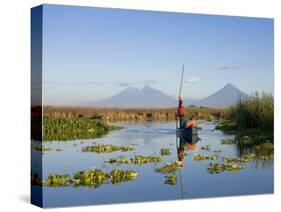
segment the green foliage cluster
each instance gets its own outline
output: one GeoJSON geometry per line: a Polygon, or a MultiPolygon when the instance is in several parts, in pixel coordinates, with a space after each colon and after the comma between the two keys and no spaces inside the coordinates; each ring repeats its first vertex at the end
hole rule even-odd
{"type": "Polygon", "coordinates": [[[165,178],[165,184],[176,185],[177,181],[177,177],[176,174],[172,173],[174,174],[166,175],[165,178]]]}
{"type": "Polygon", "coordinates": [[[42,152],[47,152],[53,150],[49,147],[41,145],[37,145],[35,148],[35,150],[42,152]]]}
{"type": "Polygon", "coordinates": [[[172,173],[179,169],[183,168],[183,162],[181,161],[177,161],[172,163],[167,163],[167,164],[160,168],[158,168],[157,167],[156,172],[162,173],[166,174],[164,173],[172,173]]]}
{"type": "Polygon", "coordinates": [[[217,160],[218,158],[218,156],[216,155],[206,155],[194,154],[194,160],[200,161],[203,160],[217,160]]]}
{"type": "Polygon", "coordinates": [[[117,151],[120,151],[125,152],[134,150],[135,149],[131,146],[120,146],[108,144],[95,144],[97,145],[87,146],[82,148],[82,152],[87,152],[104,153],[109,153],[117,151]]]}
{"type": "Polygon", "coordinates": [[[91,170],[86,170],[75,173],[73,176],[65,175],[60,175],[56,174],[50,175],[47,179],[42,181],[42,185],[47,186],[53,187],[64,186],[71,186],[69,185],[77,186],[98,187],[102,185],[103,184],[110,182],[110,183],[115,184],[132,180],[136,178],[137,178],[138,174],[134,171],[130,170],[126,170],[114,169],[109,173],[103,172],[102,170],[96,169],[89,169],[91,170]]]}
{"type": "Polygon", "coordinates": [[[135,172],[130,170],[125,170],[125,171],[118,169],[113,169],[110,174],[111,183],[114,184],[120,183],[122,182],[129,181],[134,179],[139,175],[135,172]]]}
{"type": "Polygon", "coordinates": [[[124,157],[120,157],[117,159],[110,159],[107,161],[106,162],[110,163],[127,164],[133,164],[140,165],[152,163],[157,163],[163,161],[163,158],[158,156],[145,156],[137,155],[130,159],[125,159],[124,157]]]}
{"type": "Polygon", "coordinates": [[[48,176],[48,177],[47,181],[42,184],[46,184],[46,185],[55,187],[62,186],[66,186],[70,184],[70,182],[69,175],[60,175],[55,174],[48,176]]]}
{"type": "Polygon", "coordinates": [[[43,141],[63,140],[86,139],[98,137],[106,133],[110,130],[119,129],[119,127],[111,126],[100,120],[89,119],[83,118],[56,118],[44,117],[43,122],[43,141]]]}
{"type": "Polygon", "coordinates": [[[246,163],[250,161],[252,159],[248,157],[237,158],[227,157],[223,157],[223,161],[226,163],[246,163]]]}
{"type": "Polygon", "coordinates": [[[217,174],[222,172],[229,171],[235,172],[242,169],[244,168],[240,165],[235,163],[231,164],[223,163],[222,164],[218,163],[210,163],[208,167],[208,172],[211,174],[217,174]]]}
{"type": "Polygon", "coordinates": [[[170,149],[166,148],[162,148],[160,151],[160,152],[162,156],[166,155],[170,155],[171,154],[170,149]]]}

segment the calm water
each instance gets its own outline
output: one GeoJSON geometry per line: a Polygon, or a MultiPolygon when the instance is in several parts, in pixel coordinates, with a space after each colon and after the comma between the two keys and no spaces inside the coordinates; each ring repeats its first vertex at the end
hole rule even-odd
{"type": "Polygon", "coordinates": [[[63,151],[51,151],[43,154],[43,179],[47,178],[51,174],[71,174],[85,169],[96,168],[109,172],[116,167],[123,169],[131,169],[136,171],[139,175],[136,180],[113,185],[111,184],[106,184],[97,188],[81,187],[43,187],[43,197],[44,207],[49,207],[79,205],[102,204],[147,201],[183,199],[239,195],[273,193],[273,162],[262,163],[258,161],[254,161],[244,165],[244,169],[235,173],[228,172],[212,175],[207,172],[207,167],[210,161],[195,161],[192,156],[197,153],[207,155],[214,153],[204,151],[199,147],[209,144],[211,145],[211,150],[222,149],[219,159],[211,162],[222,162],[221,157],[237,157],[238,153],[234,145],[220,145],[221,139],[231,138],[231,136],[224,135],[221,131],[215,130],[215,123],[209,122],[205,122],[198,125],[203,129],[199,133],[200,140],[186,151],[187,155],[184,159],[184,168],[176,172],[177,178],[177,183],[175,186],[164,184],[165,178],[165,174],[155,172],[155,168],[160,167],[166,162],[173,162],[178,159],[177,152],[177,147],[180,141],[176,139],[175,122],[156,123],[117,123],[125,129],[112,132],[102,138],[86,140],[79,140],[68,142],[59,142],[45,143],[53,149],[63,149],[63,151]],[[173,154],[164,157],[163,163],[141,165],[123,164],[119,165],[104,163],[104,161],[110,158],[115,158],[121,155],[125,155],[128,159],[136,155],[160,155],[160,148],[169,148],[173,154]],[[98,154],[90,152],[89,153],[81,152],[81,147],[94,144],[135,145],[135,151],[129,152],[119,152],[98,154]]]}

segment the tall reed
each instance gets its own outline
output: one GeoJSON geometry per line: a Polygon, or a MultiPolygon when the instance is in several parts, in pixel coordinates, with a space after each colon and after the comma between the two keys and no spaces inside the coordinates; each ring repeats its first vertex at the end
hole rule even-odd
{"type": "Polygon", "coordinates": [[[264,129],[273,129],[274,121],[274,99],[273,95],[264,92],[260,93],[256,92],[253,95],[241,98],[235,105],[231,107],[230,114],[230,119],[235,122],[236,127],[239,129],[251,129],[255,128],[264,129]]]}

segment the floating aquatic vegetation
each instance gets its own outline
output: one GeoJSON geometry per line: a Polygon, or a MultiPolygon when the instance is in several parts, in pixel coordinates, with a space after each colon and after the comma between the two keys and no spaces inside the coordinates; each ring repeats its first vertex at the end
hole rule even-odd
{"type": "Polygon", "coordinates": [[[236,141],[231,139],[223,139],[222,141],[221,139],[221,144],[224,145],[229,145],[236,144],[236,141]]]}
{"type": "Polygon", "coordinates": [[[216,155],[206,155],[194,154],[194,160],[199,160],[197,161],[204,160],[217,160],[218,158],[218,156],[216,155]]]}
{"type": "Polygon", "coordinates": [[[114,184],[129,181],[134,179],[137,178],[138,174],[134,171],[130,170],[126,170],[114,169],[109,173],[104,172],[98,169],[89,169],[91,170],[86,170],[75,173],[73,176],[65,175],[59,175],[55,174],[51,175],[45,180],[41,181],[44,186],[58,187],[59,186],[68,186],[72,185],[75,186],[79,186],[98,187],[106,183],[110,183],[114,184]]]}
{"type": "Polygon", "coordinates": [[[247,153],[249,154],[245,154],[240,158],[224,157],[223,156],[223,161],[226,163],[245,163],[249,162],[254,158],[256,157],[256,154],[252,153],[247,153]]]}
{"type": "Polygon", "coordinates": [[[206,146],[202,146],[201,149],[202,150],[204,150],[210,152],[211,151],[210,146],[212,145],[204,145],[206,146]]]}
{"type": "Polygon", "coordinates": [[[140,165],[144,164],[153,163],[161,162],[163,159],[162,157],[156,156],[143,156],[137,155],[132,158],[128,160],[124,156],[116,159],[110,159],[107,161],[105,162],[112,163],[125,164],[129,164],[131,163],[140,165]]]}
{"type": "Polygon", "coordinates": [[[121,152],[131,151],[135,149],[131,146],[119,146],[107,144],[96,144],[98,145],[87,146],[82,148],[82,152],[87,152],[104,153],[109,153],[117,151],[123,151],[121,152]]]}
{"type": "Polygon", "coordinates": [[[43,185],[44,185],[55,187],[62,186],[67,186],[71,184],[70,179],[68,175],[62,175],[52,174],[54,175],[50,175],[46,181],[43,181],[43,185]]]}
{"type": "Polygon", "coordinates": [[[39,145],[35,147],[35,150],[43,152],[47,152],[53,150],[51,148],[46,146],[40,145],[39,145]]]}
{"type": "Polygon", "coordinates": [[[166,175],[165,178],[165,184],[176,185],[177,181],[177,177],[176,174],[172,174],[170,175],[166,175]]]}
{"type": "Polygon", "coordinates": [[[75,173],[72,180],[74,185],[76,186],[80,186],[80,185],[84,186],[97,187],[104,183],[109,177],[108,174],[98,169],[89,169],[91,170],[86,170],[75,173]]]}
{"type": "Polygon", "coordinates": [[[98,120],[83,118],[60,118],[44,117],[43,120],[43,141],[63,140],[86,139],[91,138],[95,138],[105,134],[111,130],[121,129],[118,127],[109,125],[102,120],[98,120]]]}
{"type": "Polygon", "coordinates": [[[156,171],[156,172],[165,173],[170,173],[174,172],[178,169],[181,169],[183,166],[183,162],[181,161],[177,161],[173,163],[168,163],[162,167],[161,168],[157,168],[156,171]]]}
{"type": "Polygon", "coordinates": [[[136,164],[140,164],[155,163],[160,162],[164,159],[162,157],[156,156],[143,156],[137,155],[136,157],[135,155],[133,159],[131,159],[132,163],[136,164]]]}
{"type": "Polygon", "coordinates": [[[226,163],[245,163],[250,162],[251,159],[249,158],[243,158],[245,157],[239,158],[235,158],[227,157],[223,157],[223,161],[226,163]]]}
{"type": "Polygon", "coordinates": [[[112,170],[110,174],[111,182],[113,184],[121,183],[122,182],[129,181],[135,179],[138,175],[137,173],[131,170],[125,170],[115,169],[113,170],[112,170]]]}
{"type": "Polygon", "coordinates": [[[233,163],[234,164],[228,164],[222,163],[224,164],[216,163],[210,163],[208,166],[208,172],[211,174],[217,174],[222,172],[229,171],[235,172],[240,170],[244,168],[241,165],[233,163]]]}
{"type": "Polygon", "coordinates": [[[166,155],[170,155],[171,154],[170,149],[166,148],[162,148],[160,151],[160,152],[162,156],[166,155]]]}
{"type": "Polygon", "coordinates": [[[104,162],[111,163],[126,164],[132,163],[131,162],[131,160],[123,159],[124,158],[115,159],[111,158],[108,160],[104,162]]]}
{"type": "Polygon", "coordinates": [[[215,153],[221,153],[223,151],[221,149],[217,149],[212,151],[215,153]]]}

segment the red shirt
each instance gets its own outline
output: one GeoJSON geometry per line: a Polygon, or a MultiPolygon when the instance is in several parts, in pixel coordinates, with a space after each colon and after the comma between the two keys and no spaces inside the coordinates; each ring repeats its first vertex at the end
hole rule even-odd
{"type": "Polygon", "coordinates": [[[178,107],[177,114],[180,115],[184,115],[184,110],[185,110],[183,105],[182,105],[178,107]]]}

